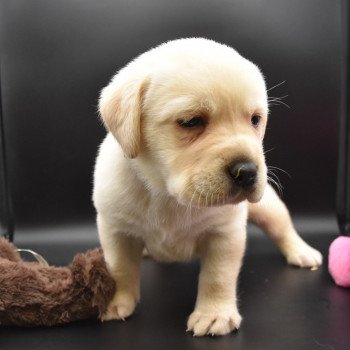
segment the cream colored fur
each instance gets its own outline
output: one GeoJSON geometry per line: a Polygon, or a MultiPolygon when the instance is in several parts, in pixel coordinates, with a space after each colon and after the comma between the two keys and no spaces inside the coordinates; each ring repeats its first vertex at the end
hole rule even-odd
{"type": "Polygon", "coordinates": [[[140,56],[116,74],[108,86],[102,91],[100,101],[100,114],[109,132],[102,144],[96,163],[93,200],[97,211],[97,221],[100,239],[108,266],[119,287],[104,319],[123,319],[131,315],[140,297],[140,264],[144,246],[155,259],[162,261],[187,261],[198,255],[201,261],[198,294],[194,311],[188,319],[188,329],[196,335],[215,334],[220,336],[240,327],[241,318],[236,302],[236,284],[245,248],[247,215],[267,233],[280,249],[290,264],[304,267],[319,266],[322,261],[321,255],[302,240],[294,229],[287,209],[268,183],[262,143],[268,115],[267,94],[263,77],[258,68],[231,48],[206,39],[191,38],[168,42],[140,56]],[[234,187],[227,171],[228,165],[247,159],[257,165],[257,181],[253,188],[247,190],[234,187]],[[178,125],[198,115],[206,122],[193,129],[178,125]],[[255,128],[250,120],[254,114],[260,117],[260,124],[255,128]]]}

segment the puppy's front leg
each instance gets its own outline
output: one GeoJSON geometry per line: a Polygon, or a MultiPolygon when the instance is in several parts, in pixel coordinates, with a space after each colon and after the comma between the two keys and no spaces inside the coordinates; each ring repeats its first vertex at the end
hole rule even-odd
{"type": "Polygon", "coordinates": [[[107,266],[116,283],[116,292],[108,307],[107,312],[101,318],[103,321],[115,319],[124,319],[132,314],[140,297],[140,265],[142,257],[143,243],[138,239],[124,233],[119,232],[115,226],[109,224],[99,215],[97,220],[100,239],[107,266]]]}
{"type": "Polygon", "coordinates": [[[193,331],[195,336],[200,336],[208,334],[215,335],[223,335],[239,328],[241,321],[241,317],[238,311],[236,301],[236,284],[245,247],[246,233],[243,227],[243,232],[239,232],[237,236],[223,234],[208,234],[200,244],[199,249],[199,253],[201,261],[201,269],[199,280],[198,293],[194,312],[190,315],[187,326],[189,331],[193,331]]]}
{"type": "Polygon", "coordinates": [[[279,248],[282,253],[285,257],[288,263],[294,265],[302,267],[314,267],[322,265],[322,255],[318,251],[311,247],[299,236],[294,227],[289,214],[288,210],[285,205],[269,184],[261,201],[255,204],[249,204],[249,219],[264,230],[265,232],[279,248]]]}

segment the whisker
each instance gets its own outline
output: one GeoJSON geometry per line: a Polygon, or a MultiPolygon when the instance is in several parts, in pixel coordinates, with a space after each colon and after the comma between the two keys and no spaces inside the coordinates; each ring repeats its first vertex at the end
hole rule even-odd
{"type": "MultiPolygon", "coordinates": [[[[268,105],[271,106],[278,105],[282,105],[290,109],[291,108],[288,104],[283,101],[281,101],[289,96],[287,95],[286,95],[279,97],[269,96],[268,99],[268,105]]],[[[276,85],[275,87],[276,87],[283,84],[286,81],[284,81],[281,83],[276,85]]],[[[272,89],[272,88],[268,90],[266,91],[268,91],[272,89]]]]}
{"type": "Polygon", "coordinates": [[[214,193],[213,191],[211,195],[210,206],[213,206],[213,197],[214,193]]]}
{"type": "Polygon", "coordinates": [[[286,80],[283,81],[277,84],[266,90],[268,92],[273,89],[284,84],[285,82],[286,84],[286,80]]]}
{"type": "Polygon", "coordinates": [[[265,149],[263,153],[264,155],[274,150],[276,148],[271,148],[265,151],[265,149]]]}
{"type": "Polygon", "coordinates": [[[268,180],[269,181],[274,184],[277,188],[280,195],[282,195],[283,187],[278,176],[274,172],[274,170],[279,170],[279,168],[271,166],[268,166],[267,172],[268,180]]]}
{"type": "Polygon", "coordinates": [[[216,205],[218,205],[220,197],[219,196],[220,194],[218,190],[216,200],[216,205]]]}
{"type": "Polygon", "coordinates": [[[271,102],[275,101],[279,101],[288,97],[290,95],[283,95],[285,96],[275,97],[271,97],[273,96],[268,97],[268,101],[273,101],[271,102]]]}
{"type": "Polygon", "coordinates": [[[197,191],[196,188],[191,197],[191,199],[186,209],[186,215],[191,217],[192,215],[192,202],[197,191]]]}
{"type": "Polygon", "coordinates": [[[223,195],[222,198],[222,207],[224,205],[225,199],[225,195],[223,195]]]}
{"type": "Polygon", "coordinates": [[[197,201],[197,205],[200,206],[200,202],[202,195],[202,194],[204,190],[204,188],[203,188],[199,195],[197,199],[199,199],[197,201]]]}
{"type": "Polygon", "coordinates": [[[289,109],[291,109],[291,107],[286,103],[282,101],[279,101],[280,105],[282,105],[289,109]]]}
{"type": "Polygon", "coordinates": [[[209,189],[207,192],[205,200],[205,205],[207,208],[207,203],[209,191],[211,190],[211,185],[209,189]]]}
{"type": "Polygon", "coordinates": [[[216,192],[216,198],[215,205],[218,206],[220,205],[220,201],[222,193],[219,188],[216,192]]]}
{"type": "Polygon", "coordinates": [[[274,166],[269,165],[268,167],[267,165],[268,171],[269,169],[271,170],[275,170],[283,172],[285,174],[290,178],[291,178],[291,176],[288,172],[281,168],[274,166]]]}
{"type": "Polygon", "coordinates": [[[273,106],[281,106],[281,104],[279,103],[268,103],[269,108],[273,106]]]}
{"type": "Polygon", "coordinates": [[[268,179],[267,177],[269,183],[272,184],[274,184],[275,185],[278,192],[281,197],[282,195],[282,189],[280,188],[280,184],[270,177],[268,175],[268,179]]]}
{"type": "Polygon", "coordinates": [[[283,191],[283,187],[277,175],[273,173],[269,173],[270,177],[270,179],[276,181],[274,182],[278,183],[279,186],[283,191]]]}
{"type": "Polygon", "coordinates": [[[286,103],[280,100],[271,100],[267,102],[269,103],[268,104],[269,106],[278,105],[282,105],[288,108],[289,109],[291,109],[291,107],[286,103]],[[272,101],[272,103],[269,102],[272,101]]]}

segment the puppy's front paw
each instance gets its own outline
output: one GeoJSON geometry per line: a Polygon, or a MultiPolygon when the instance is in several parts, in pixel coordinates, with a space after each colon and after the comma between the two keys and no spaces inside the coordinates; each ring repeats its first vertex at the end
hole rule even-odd
{"type": "Polygon", "coordinates": [[[102,315],[101,318],[102,321],[117,320],[124,320],[131,315],[134,311],[138,300],[131,294],[117,292],[114,297],[112,301],[111,301],[105,314],[102,315]]]}
{"type": "Polygon", "coordinates": [[[193,331],[194,336],[213,335],[224,335],[229,333],[234,330],[239,328],[242,319],[240,315],[236,309],[231,306],[223,311],[215,311],[209,312],[198,310],[196,309],[190,316],[188,320],[187,327],[187,331],[193,331]]]}
{"type": "Polygon", "coordinates": [[[302,240],[298,242],[289,246],[285,251],[285,256],[287,260],[288,264],[296,266],[305,268],[312,267],[317,267],[321,265],[323,260],[322,256],[320,252],[313,248],[303,241],[302,240]]]}

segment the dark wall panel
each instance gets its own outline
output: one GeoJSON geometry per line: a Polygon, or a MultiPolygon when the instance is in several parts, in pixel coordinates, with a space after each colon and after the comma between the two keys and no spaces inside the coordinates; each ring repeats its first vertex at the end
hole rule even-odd
{"type": "Polygon", "coordinates": [[[214,1],[186,0],[172,1],[152,0],[144,1],[128,0],[122,1],[94,0],[2,0],[0,19],[3,103],[10,176],[16,220],[19,225],[75,221],[94,217],[91,203],[92,175],[95,154],[99,143],[105,132],[97,118],[96,107],[99,90],[105,85],[113,73],[138,54],[166,40],[191,36],[204,36],[233,46],[242,54],[259,65],[264,72],[269,88],[282,81],[287,82],[271,91],[271,97],[289,96],[284,100],[290,107],[272,106],[266,145],[268,164],[287,170],[291,178],[278,171],[284,190],[282,194],[294,213],[327,212],[334,210],[337,146],[337,131],[339,106],[341,63],[341,13],[340,2],[323,0],[286,0],[214,1]]]}

